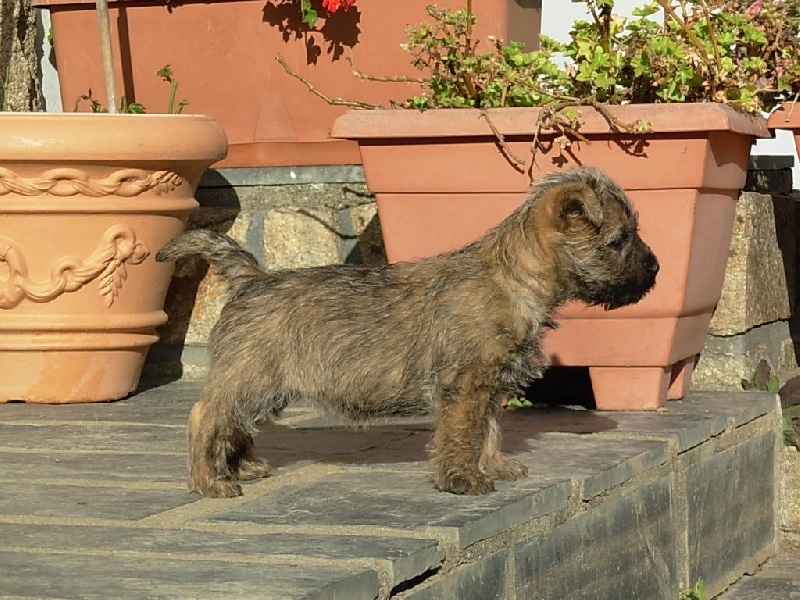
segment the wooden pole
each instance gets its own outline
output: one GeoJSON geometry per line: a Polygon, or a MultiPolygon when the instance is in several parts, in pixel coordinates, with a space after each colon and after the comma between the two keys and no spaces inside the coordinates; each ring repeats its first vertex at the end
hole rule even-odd
{"type": "Polygon", "coordinates": [[[102,60],[108,107],[109,113],[117,113],[119,105],[117,98],[110,30],[110,21],[107,0],[96,0],[96,8],[100,37],[102,60]]]}

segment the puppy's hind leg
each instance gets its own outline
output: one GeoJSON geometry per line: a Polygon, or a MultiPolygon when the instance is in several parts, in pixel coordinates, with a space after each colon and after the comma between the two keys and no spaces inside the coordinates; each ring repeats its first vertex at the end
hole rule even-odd
{"type": "Polygon", "coordinates": [[[235,469],[234,476],[240,481],[246,481],[255,479],[268,477],[271,473],[272,469],[267,462],[262,459],[256,458],[254,450],[254,441],[252,435],[246,434],[239,450],[239,455],[234,458],[235,469]]]}
{"type": "Polygon", "coordinates": [[[259,426],[279,414],[291,400],[290,396],[284,392],[279,392],[277,388],[269,385],[269,377],[255,383],[251,382],[243,392],[237,397],[234,409],[236,422],[243,433],[237,440],[238,444],[235,449],[235,454],[231,457],[230,464],[234,474],[234,478],[243,481],[269,477],[273,469],[265,460],[256,457],[253,435],[258,432],[259,426]]]}
{"type": "Polygon", "coordinates": [[[242,475],[254,475],[268,470],[267,465],[257,466],[252,451],[252,438],[249,433],[243,430],[235,412],[235,396],[220,390],[212,381],[204,390],[200,401],[195,404],[190,413],[188,426],[189,444],[190,489],[207,497],[233,497],[241,495],[241,488],[236,481],[242,475]]]}

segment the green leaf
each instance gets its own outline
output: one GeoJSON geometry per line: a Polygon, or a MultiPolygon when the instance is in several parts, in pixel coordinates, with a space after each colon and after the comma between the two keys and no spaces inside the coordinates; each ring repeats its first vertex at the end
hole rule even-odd
{"type": "Polygon", "coordinates": [[[660,12],[660,8],[657,2],[653,2],[642,7],[633,8],[632,13],[633,15],[645,18],[660,12]]]}
{"type": "Polygon", "coordinates": [[[171,65],[167,64],[157,71],[156,75],[162,79],[167,82],[172,82],[173,73],[171,65]]]}
{"type": "Polygon", "coordinates": [[[306,24],[309,27],[314,27],[318,18],[318,14],[313,8],[310,0],[301,0],[301,12],[302,22],[306,24]]]}

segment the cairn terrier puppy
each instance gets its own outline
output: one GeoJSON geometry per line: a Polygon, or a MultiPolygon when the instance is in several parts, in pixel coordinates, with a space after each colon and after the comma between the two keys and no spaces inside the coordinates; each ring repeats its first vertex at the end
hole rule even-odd
{"type": "Polygon", "coordinates": [[[157,261],[170,261],[196,253],[208,260],[228,283],[230,297],[209,339],[210,365],[207,384],[189,416],[190,489],[211,498],[241,495],[240,481],[269,476],[271,467],[253,453],[253,437],[261,424],[294,400],[310,400],[342,413],[357,422],[394,415],[431,413],[436,421],[431,454],[436,489],[459,494],[481,494],[493,491],[495,480],[514,480],[528,475],[524,464],[500,452],[498,420],[502,399],[520,390],[543,372],[548,362],[542,351],[543,332],[553,324],[554,310],[568,301],[577,300],[611,309],[637,302],[653,287],[660,264],[638,234],[637,216],[623,190],[599,170],[582,167],[547,174],[533,185],[526,201],[505,220],[479,240],[458,251],[417,262],[382,266],[338,265],[272,272],[263,270],[252,257],[226,235],[206,230],[192,230],[169,242],[157,255],[157,261]]]}

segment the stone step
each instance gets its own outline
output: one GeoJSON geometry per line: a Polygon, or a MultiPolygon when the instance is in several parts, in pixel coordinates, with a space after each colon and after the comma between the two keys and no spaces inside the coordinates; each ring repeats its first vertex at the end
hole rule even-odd
{"type": "Polygon", "coordinates": [[[53,406],[0,404],[0,597],[75,598],[383,598],[483,600],[490,598],[608,598],[677,599],[680,590],[703,578],[712,598],[776,552],[779,527],[778,487],[782,442],[775,395],[757,392],[696,392],[658,412],[595,412],[576,407],[508,410],[501,421],[504,449],[526,464],[532,476],[516,482],[498,482],[496,493],[462,498],[433,490],[425,448],[433,428],[428,420],[397,420],[355,431],[307,407],[292,407],[257,437],[258,453],[276,467],[273,477],[244,485],[243,497],[225,500],[203,499],[186,491],[185,419],[203,384],[179,381],[146,390],[116,403],[53,406]]]}

